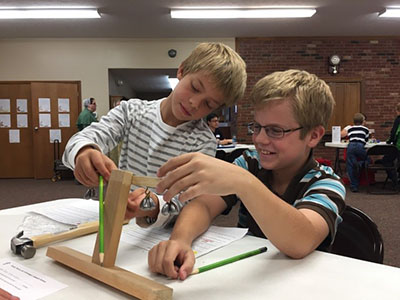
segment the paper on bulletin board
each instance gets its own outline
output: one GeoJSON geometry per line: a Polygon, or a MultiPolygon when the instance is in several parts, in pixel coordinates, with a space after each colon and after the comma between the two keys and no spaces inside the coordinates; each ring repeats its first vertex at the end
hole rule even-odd
{"type": "Polygon", "coordinates": [[[50,98],[39,98],[38,100],[39,112],[50,112],[51,110],[50,102],[50,98]]]}
{"type": "Polygon", "coordinates": [[[11,119],[9,114],[0,114],[0,128],[10,128],[11,126],[11,119]]]}
{"type": "Polygon", "coordinates": [[[10,99],[0,99],[0,112],[10,112],[10,99]]]}
{"type": "Polygon", "coordinates": [[[55,140],[57,139],[61,144],[61,130],[59,129],[50,129],[49,132],[50,139],[50,143],[54,143],[54,139],[55,140]]]}
{"type": "Polygon", "coordinates": [[[69,112],[70,110],[69,98],[58,98],[58,112],[69,112]]]}
{"type": "Polygon", "coordinates": [[[49,114],[39,114],[39,127],[51,127],[51,115],[49,114]]]}
{"type": "Polygon", "coordinates": [[[59,127],[70,127],[70,115],[68,114],[58,114],[59,127]]]}
{"type": "Polygon", "coordinates": [[[20,143],[20,130],[16,129],[12,129],[10,130],[9,131],[9,142],[12,143],[20,143]]]}
{"type": "Polygon", "coordinates": [[[28,111],[27,103],[27,99],[16,99],[16,111],[19,113],[27,113],[28,111]]]}
{"type": "Polygon", "coordinates": [[[341,139],[341,127],[339,126],[332,126],[332,143],[340,143],[341,139]]]}
{"type": "Polygon", "coordinates": [[[26,114],[17,114],[17,127],[20,128],[27,128],[28,126],[28,115],[26,114]]]}

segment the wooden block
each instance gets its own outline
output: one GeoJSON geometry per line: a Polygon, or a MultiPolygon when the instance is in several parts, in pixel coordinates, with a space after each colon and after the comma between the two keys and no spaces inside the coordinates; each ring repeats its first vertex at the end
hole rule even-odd
{"type": "Polygon", "coordinates": [[[153,188],[157,186],[161,179],[160,178],[143,176],[137,176],[133,175],[132,180],[132,184],[137,186],[146,187],[153,187],[153,188]]]}
{"type": "MultiPolygon", "coordinates": [[[[121,170],[114,170],[111,174],[110,179],[108,183],[105,201],[104,218],[104,256],[103,267],[113,267],[115,263],[118,248],[127,205],[127,199],[131,185],[132,173],[121,170]]],[[[100,264],[99,255],[99,235],[98,233],[93,253],[92,260],[95,263],[100,264]]]]}
{"type": "Polygon", "coordinates": [[[103,267],[91,261],[91,257],[75,250],[64,246],[50,246],[47,251],[47,256],[69,267],[117,289],[137,298],[155,300],[157,299],[164,300],[172,299],[173,289],[149,279],[115,266],[109,268],[107,267],[103,267]]]}

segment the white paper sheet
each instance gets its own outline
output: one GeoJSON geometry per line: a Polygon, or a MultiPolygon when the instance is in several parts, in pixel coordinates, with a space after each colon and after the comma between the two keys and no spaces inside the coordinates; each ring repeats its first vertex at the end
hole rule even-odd
{"type": "MultiPolygon", "coordinates": [[[[38,213],[61,223],[72,225],[77,225],[92,221],[98,220],[98,212],[99,208],[98,201],[81,199],[83,201],[78,201],[71,204],[63,204],[57,203],[47,207],[33,210],[34,213],[38,213]]],[[[226,245],[232,242],[240,239],[247,233],[248,229],[244,228],[211,226],[208,231],[195,240],[193,244],[193,248],[196,258],[226,245]]],[[[127,243],[149,251],[155,245],[161,241],[169,239],[172,229],[156,228],[140,228],[133,219],[128,225],[124,226],[122,231],[121,240],[127,243]]]]}
{"type": "MultiPolygon", "coordinates": [[[[192,248],[195,253],[195,257],[199,257],[224,246],[245,236],[248,230],[247,228],[225,227],[211,226],[208,230],[194,241],[192,248]]],[[[160,242],[169,239],[172,229],[156,228],[142,228],[132,222],[123,228],[121,240],[137,247],[147,250],[149,250],[160,242]]]]}
{"type": "Polygon", "coordinates": [[[59,142],[60,143],[62,142],[61,135],[61,130],[59,129],[50,129],[49,132],[50,143],[54,143],[55,142],[53,141],[57,139],[59,142]]]}
{"type": "Polygon", "coordinates": [[[11,126],[11,118],[9,114],[0,114],[0,128],[10,128],[11,126]]]}
{"type": "Polygon", "coordinates": [[[27,103],[27,99],[16,99],[16,111],[19,113],[27,113],[28,111],[27,103]]]}
{"type": "Polygon", "coordinates": [[[58,98],[58,112],[69,112],[70,110],[69,98],[58,98]]]}
{"type": "Polygon", "coordinates": [[[8,112],[9,114],[10,110],[10,99],[0,99],[0,112],[8,112]]]}
{"type": "Polygon", "coordinates": [[[62,127],[70,127],[70,115],[68,114],[58,114],[59,125],[60,129],[62,127]]]}
{"type": "Polygon", "coordinates": [[[68,286],[64,284],[29,268],[25,266],[8,259],[0,259],[0,288],[20,298],[20,300],[33,300],[41,298],[56,292],[68,286]]]}
{"type": "Polygon", "coordinates": [[[10,130],[9,131],[9,142],[12,143],[20,143],[20,130],[16,129],[12,129],[10,130]]]}
{"type": "Polygon", "coordinates": [[[91,200],[79,199],[82,200],[71,204],[63,204],[57,203],[47,207],[43,208],[39,208],[32,211],[32,212],[43,215],[58,222],[70,225],[78,225],[86,223],[92,221],[98,220],[99,202],[97,201],[91,200]]]}
{"type": "Polygon", "coordinates": [[[51,110],[50,98],[39,98],[38,100],[38,104],[39,112],[50,112],[51,110]]]}
{"type": "Polygon", "coordinates": [[[40,113],[39,116],[39,127],[51,127],[51,116],[50,114],[46,114],[40,113]]]}
{"type": "Polygon", "coordinates": [[[332,126],[332,143],[340,143],[341,139],[341,126],[332,126]]]}
{"type": "Polygon", "coordinates": [[[26,114],[17,114],[17,127],[20,128],[27,128],[28,126],[28,115],[26,114]]]}

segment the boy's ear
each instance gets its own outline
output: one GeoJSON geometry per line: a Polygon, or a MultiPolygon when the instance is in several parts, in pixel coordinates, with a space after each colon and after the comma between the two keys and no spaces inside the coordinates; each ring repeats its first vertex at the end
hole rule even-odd
{"type": "Polygon", "coordinates": [[[324,136],[325,132],[325,128],[321,125],[318,126],[311,130],[308,144],[310,148],[312,148],[316,147],[323,136],[324,136]]]}
{"type": "Polygon", "coordinates": [[[177,77],[180,81],[183,77],[183,67],[184,66],[180,65],[177,72],[177,77]]]}

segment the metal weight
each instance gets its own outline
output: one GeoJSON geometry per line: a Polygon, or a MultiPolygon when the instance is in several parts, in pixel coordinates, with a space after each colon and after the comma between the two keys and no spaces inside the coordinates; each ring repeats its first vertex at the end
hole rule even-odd
{"type": "Polygon", "coordinates": [[[154,210],[156,207],[156,205],[154,201],[151,197],[150,195],[150,191],[146,187],[145,194],[146,195],[143,199],[140,204],[140,209],[143,211],[147,211],[154,210]]]}

